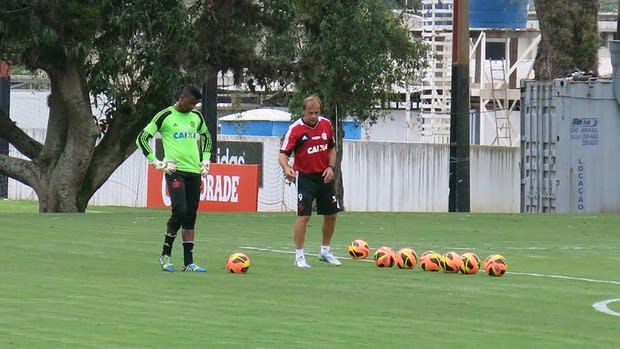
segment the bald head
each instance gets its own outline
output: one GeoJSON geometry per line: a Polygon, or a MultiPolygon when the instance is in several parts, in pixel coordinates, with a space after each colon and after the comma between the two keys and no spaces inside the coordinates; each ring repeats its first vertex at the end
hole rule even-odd
{"type": "Polygon", "coordinates": [[[303,119],[304,123],[312,126],[317,123],[320,115],[321,102],[319,97],[315,95],[310,96],[305,98],[303,102],[303,119]]]}
{"type": "Polygon", "coordinates": [[[302,110],[306,110],[307,107],[310,102],[316,102],[318,105],[320,109],[321,106],[321,101],[318,95],[311,95],[303,99],[302,110]]]}

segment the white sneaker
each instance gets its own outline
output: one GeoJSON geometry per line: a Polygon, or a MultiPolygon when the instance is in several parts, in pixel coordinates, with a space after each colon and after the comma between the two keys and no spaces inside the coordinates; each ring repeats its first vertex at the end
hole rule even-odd
{"type": "Polygon", "coordinates": [[[330,252],[322,252],[321,254],[320,252],[319,260],[325,262],[326,262],[332,265],[339,266],[341,265],[341,262],[330,252]]]}
{"type": "Polygon", "coordinates": [[[306,262],[306,260],[304,256],[300,256],[296,258],[294,263],[295,267],[302,268],[308,268],[312,267],[306,262]]]}

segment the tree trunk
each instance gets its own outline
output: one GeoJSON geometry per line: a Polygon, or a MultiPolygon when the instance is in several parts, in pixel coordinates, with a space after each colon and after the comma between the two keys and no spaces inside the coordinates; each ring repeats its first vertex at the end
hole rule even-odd
{"type": "Polygon", "coordinates": [[[93,120],[89,97],[85,87],[86,81],[80,70],[78,65],[67,62],[61,70],[50,69],[51,93],[49,101],[50,105],[50,116],[48,122],[46,141],[40,154],[32,160],[38,170],[38,175],[35,181],[30,183],[39,198],[39,212],[83,212],[87,206],[78,203],[78,196],[93,156],[96,138],[100,133],[93,120]]]}
{"type": "MultiPolygon", "coordinates": [[[[130,101],[123,105],[116,106],[113,117],[108,120],[108,130],[98,144],[97,139],[101,134],[92,115],[90,99],[86,90],[86,82],[78,65],[68,62],[58,69],[46,65],[51,84],[51,91],[48,101],[50,111],[47,128],[47,133],[44,144],[39,143],[22,130],[4,113],[0,113],[0,137],[7,139],[19,152],[31,160],[0,155],[0,168],[11,177],[32,188],[39,198],[39,212],[84,212],[91,197],[106,181],[119,165],[136,150],[135,136],[159,108],[151,103],[136,103],[130,101]]],[[[169,94],[167,89],[157,86],[145,92],[144,98],[148,100],[166,100],[169,94]]]]}
{"type": "Polygon", "coordinates": [[[542,38],[539,45],[534,65],[534,69],[537,80],[547,80],[565,76],[577,70],[598,75],[598,58],[599,38],[597,25],[599,4],[599,0],[577,0],[573,1],[557,0],[534,0],[542,38]]]}
{"type": "Polygon", "coordinates": [[[336,146],[337,153],[334,180],[336,195],[341,210],[345,211],[344,200],[344,184],[342,179],[341,162],[342,162],[343,150],[344,131],[343,128],[344,124],[341,117],[336,117],[331,120],[333,125],[335,129],[336,146]]]}

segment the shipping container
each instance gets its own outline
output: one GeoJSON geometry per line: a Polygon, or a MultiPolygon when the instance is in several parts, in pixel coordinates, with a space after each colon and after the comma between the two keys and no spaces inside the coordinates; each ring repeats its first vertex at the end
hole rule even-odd
{"type": "Polygon", "coordinates": [[[573,78],[564,78],[551,81],[523,81],[521,91],[521,212],[620,212],[620,162],[616,161],[620,152],[620,107],[614,95],[613,80],[605,78],[586,78],[581,79],[573,78]]]}

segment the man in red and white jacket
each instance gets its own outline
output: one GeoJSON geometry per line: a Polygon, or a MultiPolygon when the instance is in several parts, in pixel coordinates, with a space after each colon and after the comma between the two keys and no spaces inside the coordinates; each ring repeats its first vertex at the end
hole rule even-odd
{"type": "Polygon", "coordinates": [[[327,118],[320,116],[321,102],[319,96],[313,95],[303,99],[303,116],[291,125],[290,125],[281,145],[279,157],[279,163],[283,170],[286,177],[296,183],[298,195],[297,216],[294,226],[294,239],[296,250],[295,266],[302,268],[310,267],[305,258],[304,247],[306,229],[312,213],[312,202],[316,200],[317,214],[323,215],[322,234],[322,241],[320,249],[319,260],[335,265],[342,264],[330,251],[330,242],[335,230],[337,213],[340,209],[336,196],[333,182],[336,159],[336,153],[334,133],[331,122],[327,118]],[[291,168],[288,159],[294,154],[294,162],[291,168]]]}

